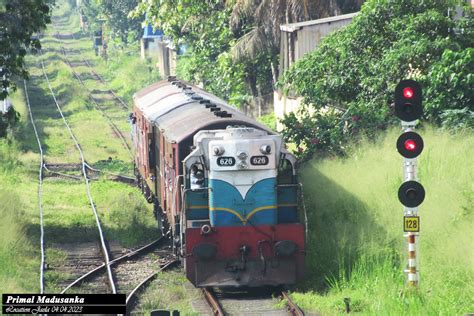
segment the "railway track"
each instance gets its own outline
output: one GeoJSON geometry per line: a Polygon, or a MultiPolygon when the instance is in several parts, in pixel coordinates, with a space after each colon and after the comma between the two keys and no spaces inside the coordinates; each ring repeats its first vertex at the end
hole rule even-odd
{"type": "MultiPolygon", "coordinates": [[[[43,177],[51,176],[63,179],[82,180],[82,177],[71,173],[75,172],[80,171],[82,167],[81,164],[76,164],[64,163],[60,164],[56,163],[54,164],[44,163],[43,167],[46,172],[43,177]]],[[[107,178],[107,180],[125,183],[130,184],[136,184],[136,178],[116,173],[109,172],[102,170],[97,169],[91,166],[86,162],[86,166],[89,172],[89,180],[96,180],[100,178],[100,175],[104,174],[107,178]]]]}
{"type": "MultiPolygon", "coordinates": [[[[81,55],[81,58],[88,68],[93,77],[95,77],[97,81],[101,82],[105,87],[107,87],[107,83],[106,82],[94,69],[90,62],[81,55]]],[[[129,109],[128,105],[124,102],[122,98],[121,98],[111,89],[106,88],[108,93],[116,100],[121,107],[128,111],[129,109]]],[[[76,41],[76,38],[73,33],[72,35],[71,33],[71,38],[76,41]]]]}
{"type": "Polygon", "coordinates": [[[215,291],[213,288],[202,288],[202,294],[210,309],[212,315],[216,316],[233,315],[284,315],[303,316],[305,315],[302,309],[297,306],[291,299],[287,292],[283,291],[277,295],[280,299],[285,301],[285,309],[283,310],[274,309],[273,306],[275,302],[271,297],[276,293],[262,293],[263,290],[259,289],[257,294],[252,290],[215,291]]]}
{"type": "MultiPolygon", "coordinates": [[[[60,48],[63,54],[65,63],[69,66],[74,76],[77,80],[84,88],[87,92],[88,97],[92,102],[94,106],[101,114],[107,121],[112,130],[115,135],[121,139],[122,145],[127,151],[133,161],[133,153],[131,147],[124,134],[120,129],[114,122],[112,117],[108,115],[106,110],[101,106],[94,96],[91,90],[87,88],[87,87],[84,81],[76,70],[74,66],[68,57],[67,52],[64,46],[62,38],[58,32],[55,37],[60,41],[60,48]]],[[[86,62],[89,66],[90,68],[90,63],[86,62]]]]}
{"type": "MultiPolygon", "coordinates": [[[[152,255],[150,260],[151,260],[155,263],[158,261],[168,260],[170,252],[164,248],[168,247],[167,241],[163,236],[137,249],[128,252],[119,256],[110,261],[108,265],[111,268],[122,264],[124,267],[127,262],[133,264],[137,262],[136,259],[147,255],[152,255]],[[160,246],[163,246],[156,251],[153,251],[160,246]],[[158,259],[153,258],[156,255],[158,259]]],[[[78,277],[73,280],[63,289],[61,293],[65,293],[73,288],[77,287],[86,282],[102,274],[106,271],[107,267],[106,263],[103,263],[85,271],[78,277]]],[[[125,287],[121,287],[126,290],[120,292],[127,292],[125,287]]]]}
{"type": "Polygon", "coordinates": [[[130,314],[133,310],[136,305],[138,297],[138,294],[146,288],[146,286],[158,276],[158,273],[165,271],[175,266],[179,262],[175,259],[170,259],[165,262],[160,266],[159,270],[154,272],[149,275],[144,279],[135,287],[128,294],[126,299],[127,313],[130,314]]]}
{"type": "MultiPolygon", "coordinates": [[[[110,260],[110,256],[107,243],[105,239],[100,219],[91,194],[90,184],[90,180],[88,176],[88,170],[83,151],[66,118],[64,115],[60,105],[53,90],[42,60],[41,61],[41,68],[53,100],[67,130],[80,156],[81,164],[80,162],[82,176],[86,189],[87,197],[95,218],[99,236],[102,255],[104,261],[107,266],[107,273],[108,285],[112,294],[117,292],[114,278],[109,264],[110,260]]],[[[42,268],[42,279],[43,277],[45,264],[43,260],[42,268]]],[[[44,248],[44,239],[42,239],[42,247],[44,248]]],[[[38,143],[41,144],[38,136],[37,138],[38,143]]],[[[44,165],[44,161],[42,161],[41,169],[44,165]]],[[[43,224],[41,228],[44,233],[43,224]]],[[[44,261],[44,249],[43,250],[43,259],[44,261]]],[[[24,94],[27,94],[26,89],[24,94]]],[[[32,116],[31,117],[34,123],[34,120],[32,116]]]]}
{"type": "MultiPolygon", "coordinates": [[[[123,249],[111,251],[105,239],[101,223],[91,192],[90,185],[91,175],[103,173],[114,177],[121,182],[134,182],[134,178],[108,172],[94,168],[86,162],[82,148],[61,108],[52,87],[43,61],[41,61],[41,69],[58,112],[80,156],[80,163],[58,163],[50,164],[46,163],[45,154],[36,127],[31,107],[26,81],[24,82],[26,99],[32,123],[40,152],[39,181],[38,189],[41,229],[41,258],[40,281],[41,294],[45,292],[45,287],[44,275],[46,267],[45,258],[42,189],[43,180],[48,174],[65,179],[84,180],[88,201],[93,211],[99,236],[99,243],[82,243],[73,245],[67,244],[56,244],[57,248],[62,249],[68,254],[63,269],[64,273],[80,275],[64,289],[63,293],[75,286],[81,284],[88,279],[94,279],[88,289],[87,293],[127,293],[127,304],[131,309],[136,301],[136,297],[157,275],[161,271],[171,268],[177,262],[168,249],[152,250],[158,245],[165,242],[164,237],[137,249],[123,254],[123,249]],[[80,172],[80,176],[76,175],[80,172]]],[[[77,73],[75,73],[77,80],[81,80],[77,73]]]]}
{"type": "MultiPolygon", "coordinates": [[[[113,267],[117,282],[117,292],[126,294],[127,315],[131,313],[138,301],[138,295],[157,277],[159,273],[168,270],[176,265],[177,261],[170,251],[170,241],[164,237],[162,237],[154,241],[137,249],[133,250],[110,261],[109,266],[113,267]]],[[[94,289],[95,284],[99,284],[106,268],[104,263],[97,266],[78,277],[64,288],[61,294],[75,290],[89,282],[93,283],[84,289],[89,292],[94,289]]]]}

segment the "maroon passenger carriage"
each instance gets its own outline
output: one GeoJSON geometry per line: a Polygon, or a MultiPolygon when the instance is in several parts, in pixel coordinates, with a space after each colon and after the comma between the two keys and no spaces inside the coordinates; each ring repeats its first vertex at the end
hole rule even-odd
{"type": "Polygon", "coordinates": [[[135,161],[138,180],[148,201],[154,203],[160,229],[172,237],[175,253],[183,258],[186,276],[196,287],[257,286],[273,286],[294,284],[302,279],[304,271],[305,231],[299,220],[300,216],[297,205],[299,185],[296,180],[295,159],[284,147],[281,137],[254,120],[247,117],[218,98],[196,87],[170,77],[135,93],[132,117],[132,133],[136,154],[135,161]]]}

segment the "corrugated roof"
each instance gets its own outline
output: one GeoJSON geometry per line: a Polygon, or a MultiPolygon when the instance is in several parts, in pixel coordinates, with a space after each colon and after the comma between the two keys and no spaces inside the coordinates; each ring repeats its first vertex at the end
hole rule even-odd
{"type": "Polygon", "coordinates": [[[314,20],[295,23],[292,23],[280,25],[280,30],[282,31],[289,32],[293,32],[298,30],[302,28],[302,27],[311,26],[319,24],[329,23],[338,21],[342,20],[351,19],[359,13],[360,12],[354,12],[356,13],[344,14],[346,15],[341,15],[325,18],[314,20]]]}
{"type": "Polygon", "coordinates": [[[236,108],[232,107],[219,98],[195,86],[187,84],[195,94],[187,94],[181,89],[167,81],[160,81],[138,92],[134,97],[135,105],[143,111],[145,117],[156,126],[160,128],[169,141],[179,142],[188,137],[194,135],[198,130],[209,128],[224,128],[229,125],[242,125],[254,127],[264,130],[273,135],[273,131],[253,119],[246,116],[236,108]],[[222,110],[230,113],[233,117],[221,117],[217,116],[197,100],[195,100],[196,96],[209,100],[222,110]]]}

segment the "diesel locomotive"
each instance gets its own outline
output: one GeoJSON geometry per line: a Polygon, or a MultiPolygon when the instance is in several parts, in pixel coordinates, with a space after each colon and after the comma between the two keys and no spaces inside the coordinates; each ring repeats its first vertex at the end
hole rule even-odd
{"type": "Polygon", "coordinates": [[[304,274],[305,240],[305,227],[300,221],[301,216],[298,207],[298,195],[299,185],[296,178],[295,157],[286,150],[281,136],[227,104],[222,100],[198,87],[179,80],[173,76],[140,90],[134,96],[134,103],[131,118],[137,180],[149,202],[153,203],[160,230],[172,237],[175,254],[181,256],[187,278],[197,287],[250,287],[291,285],[301,280],[304,274]]]}

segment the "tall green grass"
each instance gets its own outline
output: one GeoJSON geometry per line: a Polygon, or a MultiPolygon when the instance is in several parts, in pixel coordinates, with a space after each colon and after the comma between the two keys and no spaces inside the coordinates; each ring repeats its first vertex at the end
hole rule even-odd
{"type": "Polygon", "coordinates": [[[307,280],[299,293],[294,293],[294,298],[303,308],[320,311],[327,315],[345,312],[343,298],[351,298],[351,310],[374,315],[453,315],[474,312],[474,231],[473,227],[474,171],[471,160],[474,155],[474,133],[468,132],[452,135],[442,131],[428,128],[420,132],[425,140],[425,149],[419,159],[419,177],[426,190],[426,199],[419,209],[421,220],[421,235],[419,241],[419,265],[421,276],[419,291],[411,291],[405,286],[406,248],[402,225],[403,209],[397,197],[398,186],[403,182],[402,158],[395,149],[395,143],[400,131],[393,130],[377,142],[366,140],[355,146],[347,158],[337,158],[313,161],[302,166],[300,173],[309,214],[310,234],[308,242],[307,267],[307,280]]]}
{"type": "Polygon", "coordinates": [[[15,173],[19,166],[17,145],[13,142],[0,139],[0,233],[0,293],[19,292],[28,289],[36,292],[39,288],[39,283],[36,273],[39,272],[39,259],[38,250],[31,244],[28,228],[28,220],[31,216],[18,191],[12,189],[9,185],[13,180],[18,186],[21,181],[21,176],[15,173]]]}
{"type": "Polygon", "coordinates": [[[97,66],[97,71],[102,74],[107,81],[110,82],[110,86],[117,94],[123,98],[126,103],[130,106],[132,102],[133,94],[143,88],[157,81],[161,80],[162,77],[151,61],[141,59],[139,49],[135,47],[131,47],[124,49],[112,47],[109,51],[109,58],[106,62],[97,58],[96,60],[97,66]]]}

